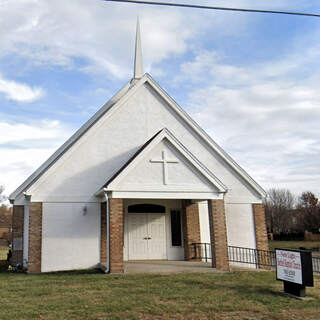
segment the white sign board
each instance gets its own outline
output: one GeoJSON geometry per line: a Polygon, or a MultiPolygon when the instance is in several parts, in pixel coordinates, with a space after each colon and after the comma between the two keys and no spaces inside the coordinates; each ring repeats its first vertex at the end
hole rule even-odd
{"type": "Polygon", "coordinates": [[[281,250],[277,249],[276,252],[277,275],[277,279],[291,282],[299,284],[302,284],[302,271],[301,256],[300,252],[291,251],[285,250],[281,250]]]}

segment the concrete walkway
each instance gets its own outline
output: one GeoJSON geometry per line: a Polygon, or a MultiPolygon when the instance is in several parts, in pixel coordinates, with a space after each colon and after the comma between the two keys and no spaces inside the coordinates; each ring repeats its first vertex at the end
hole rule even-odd
{"type": "Polygon", "coordinates": [[[129,274],[148,273],[184,273],[201,272],[205,273],[210,272],[217,272],[216,269],[212,268],[210,263],[201,262],[179,261],[168,261],[150,260],[145,261],[131,261],[125,262],[125,273],[129,274]]]}

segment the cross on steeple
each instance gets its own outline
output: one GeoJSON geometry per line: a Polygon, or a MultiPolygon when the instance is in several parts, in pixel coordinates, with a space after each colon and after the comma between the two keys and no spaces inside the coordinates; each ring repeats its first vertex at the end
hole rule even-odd
{"type": "Polygon", "coordinates": [[[168,159],[165,151],[162,151],[162,159],[150,159],[150,162],[153,163],[162,163],[163,165],[163,181],[164,185],[167,185],[168,183],[168,164],[171,163],[178,163],[180,162],[176,159],[168,159]]]}

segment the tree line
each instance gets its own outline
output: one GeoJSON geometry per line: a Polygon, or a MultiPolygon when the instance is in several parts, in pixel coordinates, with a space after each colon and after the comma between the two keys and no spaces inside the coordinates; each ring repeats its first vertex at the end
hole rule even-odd
{"type": "Polygon", "coordinates": [[[273,188],[268,190],[268,195],[264,201],[267,227],[268,232],[275,235],[286,234],[303,233],[307,231],[317,233],[320,231],[320,200],[310,191],[302,192],[301,196],[296,197],[287,189],[279,189],[273,188]]]}
{"type": "Polygon", "coordinates": [[[8,205],[5,204],[6,200],[8,199],[6,195],[4,195],[4,188],[1,184],[0,186],[0,217],[6,214],[11,214],[12,212],[12,208],[8,205]]]}

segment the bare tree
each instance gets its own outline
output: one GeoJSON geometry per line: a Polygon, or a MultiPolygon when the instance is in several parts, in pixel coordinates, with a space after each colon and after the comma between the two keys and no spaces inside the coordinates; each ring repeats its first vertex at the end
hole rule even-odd
{"type": "Polygon", "coordinates": [[[4,187],[0,185],[0,203],[2,203],[7,200],[7,197],[3,194],[4,188],[4,187]]]}
{"type": "Polygon", "coordinates": [[[290,232],[292,224],[292,218],[290,212],[293,208],[295,202],[293,194],[287,189],[277,189],[273,188],[267,191],[268,195],[264,203],[265,205],[265,209],[268,231],[275,234],[286,233],[290,232]]]}
{"type": "Polygon", "coordinates": [[[315,230],[319,231],[320,225],[320,203],[318,199],[312,192],[308,191],[304,192],[303,192],[299,198],[299,200],[297,208],[301,211],[303,219],[303,223],[305,230],[306,230],[310,231],[315,230]]]}

